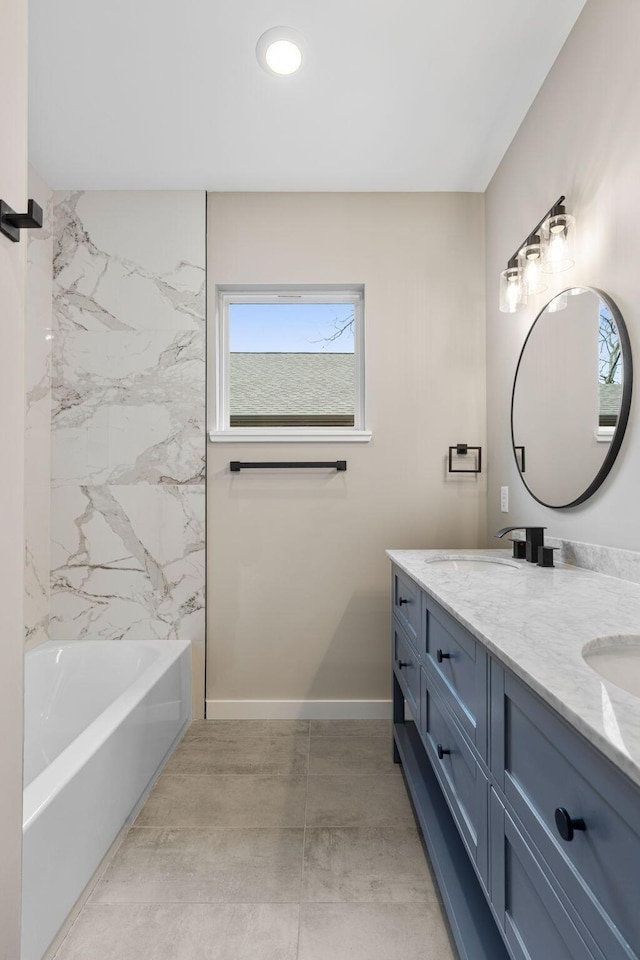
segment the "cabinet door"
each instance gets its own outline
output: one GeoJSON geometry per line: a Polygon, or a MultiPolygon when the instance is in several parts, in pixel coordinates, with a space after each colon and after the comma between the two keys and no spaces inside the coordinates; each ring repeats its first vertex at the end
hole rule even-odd
{"type": "Polygon", "coordinates": [[[421,697],[422,719],[419,729],[428,754],[463,840],[476,866],[477,871],[486,888],[487,883],[488,837],[487,807],[488,781],[452,715],[434,691],[427,675],[423,669],[421,697]]]}
{"type": "Polygon", "coordinates": [[[398,619],[411,641],[417,649],[420,630],[421,606],[421,593],[414,581],[401,571],[393,567],[392,598],[393,613],[398,619]]]}
{"type": "Polygon", "coordinates": [[[420,650],[428,671],[434,678],[456,719],[483,759],[487,759],[487,653],[466,630],[443,610],[430,598],[424,597],[425,614],[423,618],[424,628],[424,649],[420,650]]]}
{"type": "Polygon", "coordinates": [[[402,628],[394,620],[393,627],[393,669],[416,725],[420,723],[420,667],[417,655],[402,628]]]}
{"type": "Polygon", "coordinates": [[[591,951],[581,936],[562,903],[547,881],[530,849],[496,794],[491,789],[491,897],[494,911],[502,928],[505,940],[515,960],[603,960],[602,955],[591,951]]]}
{"type": "Polygon", "coordinates": [[[566,895],[609,960],[636,960],[640,955],[640,830],[638,826],[640,791],[538,697],[508,671],[493,671],[496,724],[499,738],[493,754],[505,798],[545,860],[557,885],[566,895]],[[564,818],[580,822],[584,829],[576,829],[570,839],[563,839],[556,821],[556,811],[566,811],[564,818]]]}

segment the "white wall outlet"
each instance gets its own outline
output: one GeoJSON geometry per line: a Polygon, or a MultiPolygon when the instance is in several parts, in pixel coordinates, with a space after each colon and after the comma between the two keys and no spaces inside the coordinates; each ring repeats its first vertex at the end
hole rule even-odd
{"type": "Polygon", "coordinates": [[[508,486],[501,486],[500,503],[500,508],[501,512],[505,513],[509,513],[509,490],[508,486]]]}

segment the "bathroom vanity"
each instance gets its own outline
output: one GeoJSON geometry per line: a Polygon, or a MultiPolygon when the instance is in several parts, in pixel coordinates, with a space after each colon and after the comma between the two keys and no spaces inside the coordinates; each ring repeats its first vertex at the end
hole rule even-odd
{"type": "Polygon", "coordinates": [[[640,585],[573,567],[541,568],[496,551],[449,552],[446,557],[433,551],[388,551],[392,563],[394,727],[394,755],[403,772],[430,855],[458,950],[463,960],[627,960],[640,959],[640,699],[602,678],[586,662],[582,652],[607,637],[628,637],[640,628],[640,585]]]}

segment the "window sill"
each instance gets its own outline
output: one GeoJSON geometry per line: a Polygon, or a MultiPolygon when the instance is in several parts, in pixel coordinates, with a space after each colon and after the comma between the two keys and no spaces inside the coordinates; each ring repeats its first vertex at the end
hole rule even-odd
{"type": "Polygon", "coordinates": [[[229,431],[209,431],[208,440],[213,443],[249,443],[264,442],[279,443],[286,442],[309,443],[366,443],[372,440],[372,432],[367,430],[331,429],[319,429],[295,430],[291,428],[271,429],[263,429],[237,428],[229,431]]]}

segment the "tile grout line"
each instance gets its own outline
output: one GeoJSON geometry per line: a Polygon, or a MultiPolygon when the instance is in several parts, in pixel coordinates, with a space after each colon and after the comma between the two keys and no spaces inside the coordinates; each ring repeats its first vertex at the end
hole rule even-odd
{"type": "MultiPolygon", "coordinates": [[[[290,899],[282,900],[273,900],[267,899],[251,900],[142,900],[126,899],[128,900],[110,900],[88,901],[85,906],[88,910],[105,906],[141,905],[160,906],[168,905],[179,906],[187,905],[194,906],[230,906],[239,905],[252,906],[265,904],[269,905],[300,904],[300,901],[290,899]]],[[[372,900],[364,899],[352,900],[336,899],[312,900],[303,902],[314,905],[335,904],[366,904],[374,906],[380,904],[396,905],[400,903],[413,905],[436,904],[441,906],[441,902],[435,897],[425,897],[421,899],[415,899],[398,901],[392,900],[372,900]]]]}
{"type": "Polygon", "coordinates": [[[302,855],[301,874],[299,894],[298,913],[298,932],[296,948],[296,960],[299,958],[302,914],[302,902],[305,866],[306,835],[307,823],[307,814],[309,790],[309,776],[311,755],[311,734],[312,724],[309,720],[308,749],[305,794],[305,801],[303,823],[303,832],[302,855]]]}

